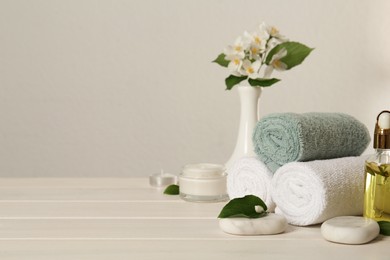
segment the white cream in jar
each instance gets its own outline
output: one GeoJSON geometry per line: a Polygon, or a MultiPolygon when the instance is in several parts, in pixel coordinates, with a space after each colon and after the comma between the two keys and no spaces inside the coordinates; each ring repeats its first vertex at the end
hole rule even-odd
{"type": "Polygon", "coordinates": [[[227,174],[225,173],[225,169],[223,165],[207,163],[201,163],[197,164],[189,164],[184,167],[182,172],[179,177],[180,193],[180,197],[186,201],[199,202],[211,202],[224,201],[228,199],[227,190],[227,174]]]}

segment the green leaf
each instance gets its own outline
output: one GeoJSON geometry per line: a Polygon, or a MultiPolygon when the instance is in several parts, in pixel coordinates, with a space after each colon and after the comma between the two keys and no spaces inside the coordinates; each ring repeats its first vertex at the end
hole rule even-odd
{"type": "Polygon", "coordinates": [[[292,68],[302,63],[306,57],[310,54],[313,49],[314,48],[310,48],[305,45],[298,42],[285,42],[280,44],[279,44],[272,49],[268,54],[265,62],[268,66],[271,61],[273,56],[274,55],[279,52],[283,48],[287,50],[287,55],[284,57],[279,60],[287,65],[287,70],[292,68]]]}
{"type": "Polygon", "coordinates": [[[387,171],[387,167],[385,163],[384,165],[381,165],[379,166],[380,174],[381,175],[385,177],[389,177],[389,171],[387,171]]]}
{"type": "Polygon", "coordinates": [[[212,62],[214,62],[220,65],[220,66],[227,67],[228,67],[229,61],[225,59],[226,55],[222,53],[212,62]]]}
{"type": "Polygon", "coordinates": [[[253,195],[248,195],[242,198],[238,198],[234,199],[227,203],[221,211],[218,217],[219,218],[245,217],[246,218],[259,218],[267,215],[267,207],[265,203],[258,197],[253,195]],[[256,212],[255,206],[260,206],[265,210],[262,212],[256,212]]]}
{"type": "Polygon", "coordinates": [[[247,79],[247,76],[237,77],[239,76],[230,75],[229,77],[225,79],[225,83],[227,88],[225,89],[230,90],[236,85],[242,81],[247,79]]]}
{"type": "Polygon", "coordinates": [[[380,175],[384,177],[389,177],[390,175],[390,168],[388,164],[378,165],[374,162],[368,162],[370,163],[366,163],[365,168],[368,173],[375,176],[376,175],[380,175]]]}
{"type": "Polygon", "coordinates": [[[171,185],[170,185],[164,190],[164,194],[169,195],[179,195],[179,186],[174,184],[171,185]]]}
{"type": "Polygon", "coordinates": [[[387,236],[390,236],[390,222],[386,221],[378,221],[378,223],[380,227],[380,234],[387,236]]]}
{"type": "Polygon", "coordinates": [[[276,83],[281,80],[275,78],[267,79],[260,78],[256,79],[248,79],[249,84],[254,87],[260,86],[261,87],[267,87],[272,85],[276,83]]]}
{"type": "Polygon", "coordinates": [[[374,176],[376,175],[376,172],[373,170],[371,165],[370,164],[372,163],[367,163],[365,167],[366,172],[374,176]]]}

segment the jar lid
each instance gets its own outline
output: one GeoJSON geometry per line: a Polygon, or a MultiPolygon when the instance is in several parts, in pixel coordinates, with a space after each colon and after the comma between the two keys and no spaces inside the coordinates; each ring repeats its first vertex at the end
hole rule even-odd
{"type": "Polygon", "coordinates": [[[182,176],[186,177],[202,179],[203,178],[216,178],[220,177],[224,174],[225,170],[225,169],[223,165],[207,163],[201,163],[197,164],[188,164],[183,167],[182,176]]]}
{"type": "Polygon", "coordinates": [[[384,110],[377,117],[377,121],[375,127],[373,144],[374,148],[385,149],[390,149],[390,111],[384,110]]]}

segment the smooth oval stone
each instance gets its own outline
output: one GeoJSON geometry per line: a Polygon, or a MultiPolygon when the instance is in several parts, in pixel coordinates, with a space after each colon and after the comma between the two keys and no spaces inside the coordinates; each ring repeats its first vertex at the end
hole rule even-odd
{"type": "Polygon", "coordinates": [[[327,240],[333,242],[345,244],[363,244],[369,242],[374,239],[379,235],[380,229],[378,223],[374,220],[362,217],[350,216],[342,216],[333,218],[326,221],[321,225],[321,232],[323,237],[327,240]]]}
{"type": "Polygon", "coordinates": [[[283,216],[272,213],[270,213],[266,216],[261,218],[223,218],[219,219],[219,225],[222,230],[227,233],[237,235],[269,235],[281,233],[286,229],[287,225],[287,221],[283,216]]]}

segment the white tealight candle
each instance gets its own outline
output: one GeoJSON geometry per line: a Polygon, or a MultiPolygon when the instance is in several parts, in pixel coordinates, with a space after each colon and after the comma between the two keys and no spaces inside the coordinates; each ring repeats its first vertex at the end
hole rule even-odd
{"type": "Polygon", "coordinates": [[[156,187],[164,187],[168,186],[172,184],[177,184],[177,177],[178,176],[167,173],[164,173],[161,169],[161,173],[154,174],[150,176],[149,177],[149,182],[151,186],[156,187]]]}
{"type": "Polygon", "coordinates": [[[181,198],[187,201],[198,202],[211,202],[224,201],[228,199],[226,184],[227,182],[227,176],[225,172],[224,166],[216,164],[204,163],[198,164],[189,164],[184,167],[182,173],[179,177],[180,189],[180,194],[181,198]]]}

